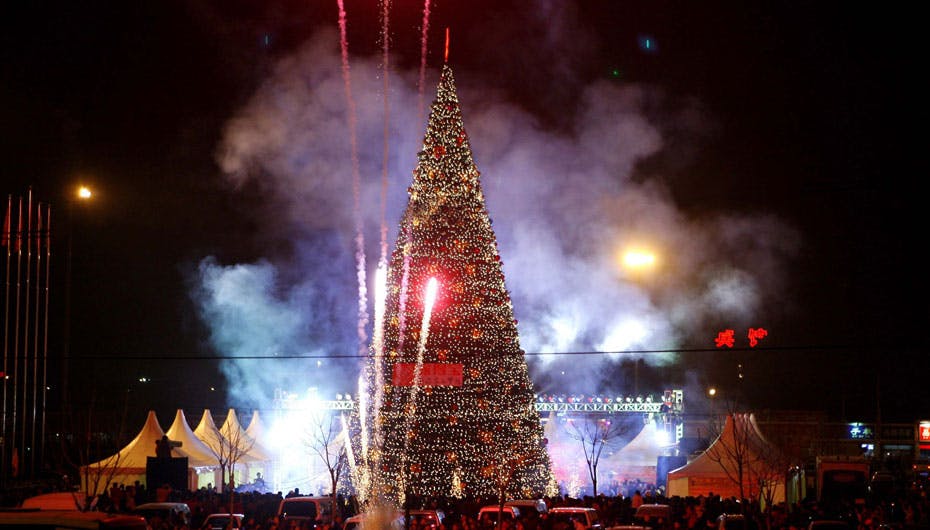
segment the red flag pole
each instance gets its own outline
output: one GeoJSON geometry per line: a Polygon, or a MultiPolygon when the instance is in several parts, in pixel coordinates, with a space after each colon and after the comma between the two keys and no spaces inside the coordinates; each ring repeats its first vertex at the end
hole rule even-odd
{"type": "Polygon", "coordinates": [[[20,469],[24,474],[29,471],[26,458],[28,396],[29,376],[29,345],[31,286],[32,242],[32,189],[29,187],[27,195],[26,232],[26,260],[25,283],[25,293],[23,339],[23,348],[22,391],[21,438],[21,448],[20,469]]]}
{"type": "Polygon", "coordinates": [[[12,197],[11,195],[8,195],[8,204],[5,217],[2,236],[0,236],[0,246],[7,247],[9,246],[10,237],[11,233],[11,219],[12,197]]]}
{"type": "Polygon", "coordinates": [[[23,221],[22,216],[23,204],[22,197],[18,197],[18,213],[17,232],[15,238],[11,240],[15,245],[16,255],[16,286],[14,318],[13,357],[13,378],[12,401],[11,434],[9,439],[13,441],[12,454],[14,455],[12,473],[15,478],[18,474],[18,460],[15,456],[17,452],[16,442],[17,434],[16,426],[17,422],[18,405],[17,400],[18,393],[19,349],[20,311],[21,287],[21,270],[23,221]]]}
{"type": "MultiPolygon", "coordinates": [[[[2,392],[3,396],[2,415],[2,426],[0,426],[0,436],[5,442],[7,438],[7,403],[8,379],[7,375],[9,355],[9,330],[10,286],[10,269],[12,248],[11,242],[11,225],[12,195],[8,195],[8,201],[2,237],[2,246],[6,247],[5,287],[4,304],[3,364],[2,369],[2,392]]],[[[5,484],[7,471],[6,442],[0,449],[0,484],[5,484]]]]}
{"type": "Polygon", "coordinates": [[[39,202],[36,209],[36,230],[35,234],[36,252],[35,297],[33,336],[33,352],[31,409],[30,430],[30,445],[33,449],[29,455],[29,468],[34,475],[36,468],[35,464],[36,454],[36,421],[37,417],[38,373],[39,347],[40,311],[41,301],[40,297],[42,282],[42,259],[41,246],[42,236],[42,203],[39,202]]]}
{"type": "Polygon", "coordinates": [[[45,286],[44,323],[43,329],[44,331],[42,361],[42,384],[41,427],[38,453],[39,454],[40,462],[44,462],[44,449],[46,420],[47,380],[48,338],[49,310],[49,293],[51,253],[50,249],[51,239],[51,205],[49,204],[46,209],[45,240],[46,259],[45,286]]]}

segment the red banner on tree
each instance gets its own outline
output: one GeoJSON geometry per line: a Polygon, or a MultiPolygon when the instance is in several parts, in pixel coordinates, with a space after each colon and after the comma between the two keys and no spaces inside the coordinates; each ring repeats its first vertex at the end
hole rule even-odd
{"type": "MultiPolygon", "coordinates": [[[[419,380],[419,386],[450,386],[461,387],[463,380],[463,365],[448,363],[422,363],[419,380]]],[[[393,366],[392,382],[393,386],[413,386],[416,367],[416,363],[398,363],[393,366]]]]}

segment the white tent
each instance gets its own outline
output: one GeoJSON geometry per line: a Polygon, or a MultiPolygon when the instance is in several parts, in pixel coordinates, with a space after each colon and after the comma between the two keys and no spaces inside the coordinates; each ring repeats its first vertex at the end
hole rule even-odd
{"type": "Polygon", "coordinates": [[[156,457],[156,442],[162,438],[165,434],[158,421],[154,411],[149,411],[144,426],[135,438],[116,454],[104,459],[81,468],[82,484],[88,492],[94,490],[93,484],[88,488],[85,479],[93,481],[99,478],[101,489],[105,484],[106,480],[112,473],[112,483],[131,485],[137,480],[144,485],[146,478],[147,457],[156,457]]]}
{"type": "Polygon", "coordinates": [[[267,450],[260,446],[257,440],[248,434],[246,429],[242,427],[235,410],[230,408],[223,424],[220,428],[220,432],[229,439],[239,441],[239,446],[245,450],[245,456],[241,461],[248,462],[263,462],[271,460],[267,450]]]}
{"type": "Polygon", "coordinates": [[[706,451],[687,464],[668,473],[668,496],[692,496],[713,494],[725,497],[740,497],[738,468],[741,461],[743,470],[742,482],[744,495],[755,498],[759,495],[759,480],[763,479],[770,483],[774,489],[773,503],[785,500],[785,478],[788,471],[774,468],[774,463],[780,461],[776,456],[778,450],[762,436],[752,414],[729,414],[722,432],[706,451]]]}
{"type": "MultiPolygon", "coordinates": [[[[239,423],[235,410],[231,408],[228,412],[226,419],[221,427],[217,427],[209,410],[205,410],[200,422],[194,430],[195,435],[216,453],[228,455],[232,448],[235,452],[241,452],[236,460],[235,479],[236,484],[249,483],[255,479],[258,473],[265,472],[270,463],[271,458],[246,432],[239,423]]],[[[222,479],[217,482],[222,489],[222,479]]]]}
{"type": "Polygon", "coordinates": [[[246,434],[256,441],[263,440],[266,433],[266,430],[263,422],[260,417],[258,410],[254,410],[248,426],[246,429],[246,434]]]}
{"type": "Polygon", "coordinates": [[[222,437],[209,409],[205,409],[197,426],[193,431],[196,437],[205,443],[209,447],[213,448],[218,447],[222,441],[222,437]]]}
{"type": "Polygon", "coordinates": [[[218,483],[218,459],[212,450],[192,432],[182,409],[178,409],[173,423],[166,433],[168,440],[181,442],[181,446],[172,450],[177,456],[184,456],[188,458],[188,487],[192,490],[218,483]]]}
{"type": "Polygon", "coordinates": [[[144,425],[138,435],[116,454],[100,461],[81,468],[82,485],[87,487],[86,477],[90,479],[90,489],[94,488],[93,481],[98,480],[101,489],[109,479],[112,483],[132,485],[136,480],[145,485],[148,457],[156,457],[156,442],[167,436],[169,440],[181,442],[181,446],[172,448],[172,457],[186,457],[188,461],[188,487],[193,490],[211,483],[221,487],[219,460],[216,452],[229,447],[229,440],[236,440],[241,448],[248,449],[237,461],[236,478],[238,483],[248,482],[271,465],[269,454],[258,441],[264,431],[256,411],[253,415],[249,430],[242,428],[237,419],[234,409],[230,409],[223,427],[217,427],[209,410],[205,409],[197,428],[192,431],[183,411],[178,409],[170,429],[166,433],[160,425],[154,411],[149,411],[144,425]]]}
{"type": "Polygon", "coordinates": [[[170,440],[181,442],[181,446],[173,449],[174,453],[178,455],[188,457],[190,467],[216,467],[218,464],[216,455],[213,452],[204,442],[197,437],[191,429],[182,410],[178,409],[173,423],[166,433],[170,440]]]}
{"type": "Polygon", "coordinates": [[[657,439],[659,431],[654,421],[648,421],[631,441],[616,453],[605,459],[604,468],[613,470],[615,474],[615,480],[620,481],[638,479],[648,483],[656,483],[657,479],[656,473],[659,456],[664,455],[664,448],[657,439]]]}

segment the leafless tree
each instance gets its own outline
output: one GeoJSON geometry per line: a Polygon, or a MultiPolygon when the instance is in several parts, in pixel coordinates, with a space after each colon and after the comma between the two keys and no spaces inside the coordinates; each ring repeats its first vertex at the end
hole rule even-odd
{"type": "Polygon", "coordinates": [[[233,513],[235,485],[235,467],[253,448],[255,441],[248,436],[240,429],[230,429],[224,423],[223,427],[212,426],[209,432],[202,439],[217,459],[217,463],[221,471],[221,481],[224,491],[229,490],[229,514],[233,513]],[[227,482],[227,470],[230,476],[227,482]]]}
{"type": "Polygon", "coordinates": [[[318,456],[326,468],[330,480],[331,490],[331,504],[330,513],[335,515],[337,506],[337,491],[339,480],[348,473],[349,462],[346,445],[350,443],[348,435],[343,427],[345,423],[343,417],[323,411],[312,411],[305,433],[305,444],[312,453],[318,456]]]}
{"type": "Polygon", "coordinates": [[[748,426],[748,422],[743,420],[745,414],[730,412],[723,421],[716,417],[711,419],[708,428],[710,432],[710,438],[715,440],[704,453],[712,461],[717,463],[728,479],[736,485],[741,499],[752,498],[757,493],[749,479],[750,470],[758,461],[758,457],[754,449],[755,444],[754,433],[748,426]],[[726,431],[727,421],[732,423],[732,434],[726,431]],[[745,491],[748,485],[749,491],[745,491]]]}
{"type": "Polygon", "coordinates": [[[729,412],[725,418],[732,426],[726,433],[726,422],[722,426],[719,420],[712,420],[710,427],[711,434],[716,435],[716,439],[705,453],[710,459],[718,464],[729,480],[738,486],[740,498],[761,501],[764,505],[763,514],[767,524],[770,524],[770,512],[777,492],[785,483],[787,471],[791,464],[790,458],[760,435],[750,413],[729,412]]]}
{"type": "Polygon", "coordinates": [[[121,455],[119,451],[126,441],[126,410],[128,403],[128,396],[119,419],[115,420],[118,425],[114,430],[114,422],[112,416],[108,422],[106,415],[98,409],[96,390],[91,390],[87,407],[71,408],[71,400],[66,400],[64,418],[71,422],[71,426],[59,440],[62,457],[69,467],[77,471],[80,483],[80,492],[75,493],[75,507],[81,511],[89,511],[95,506],[97,497],[102,494],[106,494],[121,465],[121,455]]]}
{"type": "Polygon", "coordinates": [[[799,463],[799,460],[788,454],[772,443],[768,443],[765,439],[760,439],[756,451],[761,465],[755,466],[750,469],[750,481],[757,486],[763,506],[762,514],[765,521],[766,529],[771,529],[772,523],[772,508],[775,502],[775,496],[780,487],[784,489],[788,470],[793,466],[799,463]]]}
{"type": "Polygon", "coordinates": [[[591,416],[584,416],[579,418],[570,418],[566,421],[565,430],[569,437],[580,442],[585,456],[587,470],[592,483],[593,496],[597,496],[598,476],[598,467],[601,456],[605,448],[612,447],[618,444],[621,439],[631,430],[631,424],[621,421],[614,421],[610,418],[598,418],[591,416]]]}

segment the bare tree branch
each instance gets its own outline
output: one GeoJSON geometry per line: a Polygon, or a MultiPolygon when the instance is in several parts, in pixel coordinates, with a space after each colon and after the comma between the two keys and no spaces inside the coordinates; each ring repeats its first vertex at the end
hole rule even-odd
{"type": "Polygon", "coordinates": [[[619,442],[632,428],[631,424],[621,421],[614,421],[610,418],[597,418],[590,416],[584,416],[580,418],[571,418],[566,421],[565,430],[569,437],[580,442],[584,453],[588,473],[592,483],[593,495],[597,496],[598,474],[598,467],[601,456],[605,448],[616,446],[619,442]]]}

